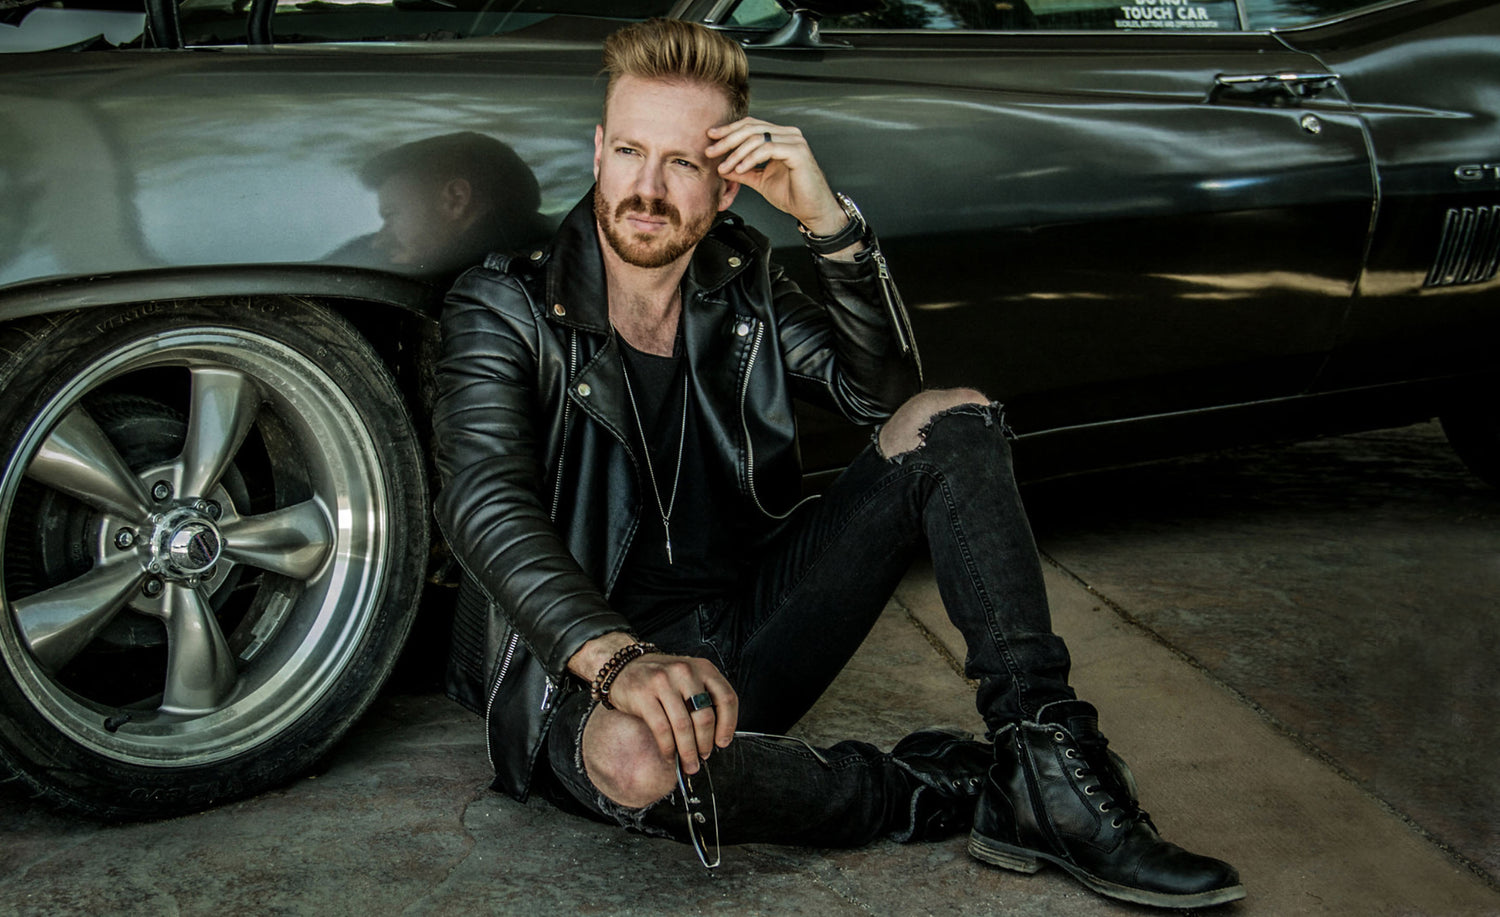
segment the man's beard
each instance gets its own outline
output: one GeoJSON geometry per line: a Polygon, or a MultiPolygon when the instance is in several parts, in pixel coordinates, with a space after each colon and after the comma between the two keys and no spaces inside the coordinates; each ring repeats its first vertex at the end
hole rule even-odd
{"type": "Polygon", "coordinates": [[[602,195],[596,192],[593,206],[596,220],[612,250],[628,265],[645,268],[659,268],[670,264],[694,248],[706,235],[712,225],[713,213],[706,213],[690,224],[684,225],[680,212],[676,207],[664,200],[647,201],[641,195],[632,195],[613,207],[602,195]],[[652,240],[648,235],[621,230],[621,221],[631,212],[666,219],[672,228],[664,238],[652,240]]]}

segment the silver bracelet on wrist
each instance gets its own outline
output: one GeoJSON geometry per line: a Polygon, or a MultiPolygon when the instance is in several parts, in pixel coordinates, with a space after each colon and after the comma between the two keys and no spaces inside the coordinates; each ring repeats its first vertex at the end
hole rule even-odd
{"type": "Polygon", "coordinates": [[[845,249],[865,238],[868,233],[868,227],[861,213],[852,200],[842,193],[836,193],[835,197],[849,220],[844,227],[832,235],[822,236],[814,234],[804,225],[799,222],[798,227],[808,248],[818,255],[829,255],[845,249]]]}

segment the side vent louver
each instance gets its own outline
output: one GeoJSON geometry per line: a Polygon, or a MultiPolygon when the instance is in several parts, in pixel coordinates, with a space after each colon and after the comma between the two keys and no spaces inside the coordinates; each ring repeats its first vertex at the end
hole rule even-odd
{"type": "Polygon", "coordinates": [[[1500,264],[1500,206],[1449,208],[1445,217],[1436,259],[1426,279],[1425,287],[1438,287],[1482,283],[1494,277],[1500,264]]]}

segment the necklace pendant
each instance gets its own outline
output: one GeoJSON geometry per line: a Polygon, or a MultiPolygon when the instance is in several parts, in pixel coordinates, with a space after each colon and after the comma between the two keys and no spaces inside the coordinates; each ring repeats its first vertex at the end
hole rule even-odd
{"type": "Polygon", "coordinates": [[[664,529],[666,533],[665,544],[665,549],[667,558],[669,565],[673,565],[672,543],[670,536],[670,526],[668,521],[664,518],[664,529]]]}

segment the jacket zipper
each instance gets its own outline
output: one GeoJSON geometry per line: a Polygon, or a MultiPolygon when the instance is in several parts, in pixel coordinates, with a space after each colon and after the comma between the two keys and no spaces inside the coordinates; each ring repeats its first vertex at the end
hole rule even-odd
{"type": "Polygon", "coordinates": [[[513,631],[507,643],[500,670],[491,691],[486,705],[485,722],[486,755],[492,769],[498,771],[493,755],[491,740],[491,731],[489,727],[493,705],[500,686],[503,682],[507,671],[510,666],[519,643],[519,634],[513,631]]]}
{"type": "Polygon", "coordinates": [[[882,295],[891,317],[894,331],[903,354],[908,354],[912,351],[911,331],[905,307],[888,267],[885,257],[879,249],[875,248],[871,254],[877,265],[882,295]]]}
{"type": "MultiPolygon", "coordinates": [[[[504,652],[501,664],[487,701],[485,719],[489,722],[496,697],[506,678],[520,641],[519,632],[512,630],[504,652]]],[[[571,411],[571,402],[565,392],[563,410],[563,445],[559,459],[552,504],[548,518],[555,523],[561,492],[563,468],[571,411]]],[[[569,370],[567,376],[567,386],[571,386],[576,371],[578,351],[577,331],[571,331],[570,336],[569,370]]],[[[541,708],[545,710],[555,687],[550,675],[546,682],[541,708]]],[[[490,745],[490,731],[486,728],[486,751],[493,770],[495,765],[490,745]]]]}
{"type": "Polygon", "coordinates": [[[746,415],[746,404],[750,379],[764,335],[765,325],[759,319],[752,319],[756,324],[756,331],[742,381],[740,397],[740,408],[743,433],[745,437],[746,459],[746,482],[752,500],[757,508],[767,517],[778,521],[786,519],[802,505],[815,497],[808,497],[798,502],[784,514],[773,513],[766,509],[760,500],[754,484],[754,449],[746,415]]]}
{"type": "MultiPolygon", "coordinates": [[[[558,459],[559,463],[555,479],[554,496],[548,518],[555,524],[561,494],[564,462],[571,414],[571,400],[564,390],[562,448],[558,459]]],[[[578,339],[576,330],[570,332],[570,342],[569,365],[565,388],[570,390],[576,374],[578,353],[578,339]]]]}

